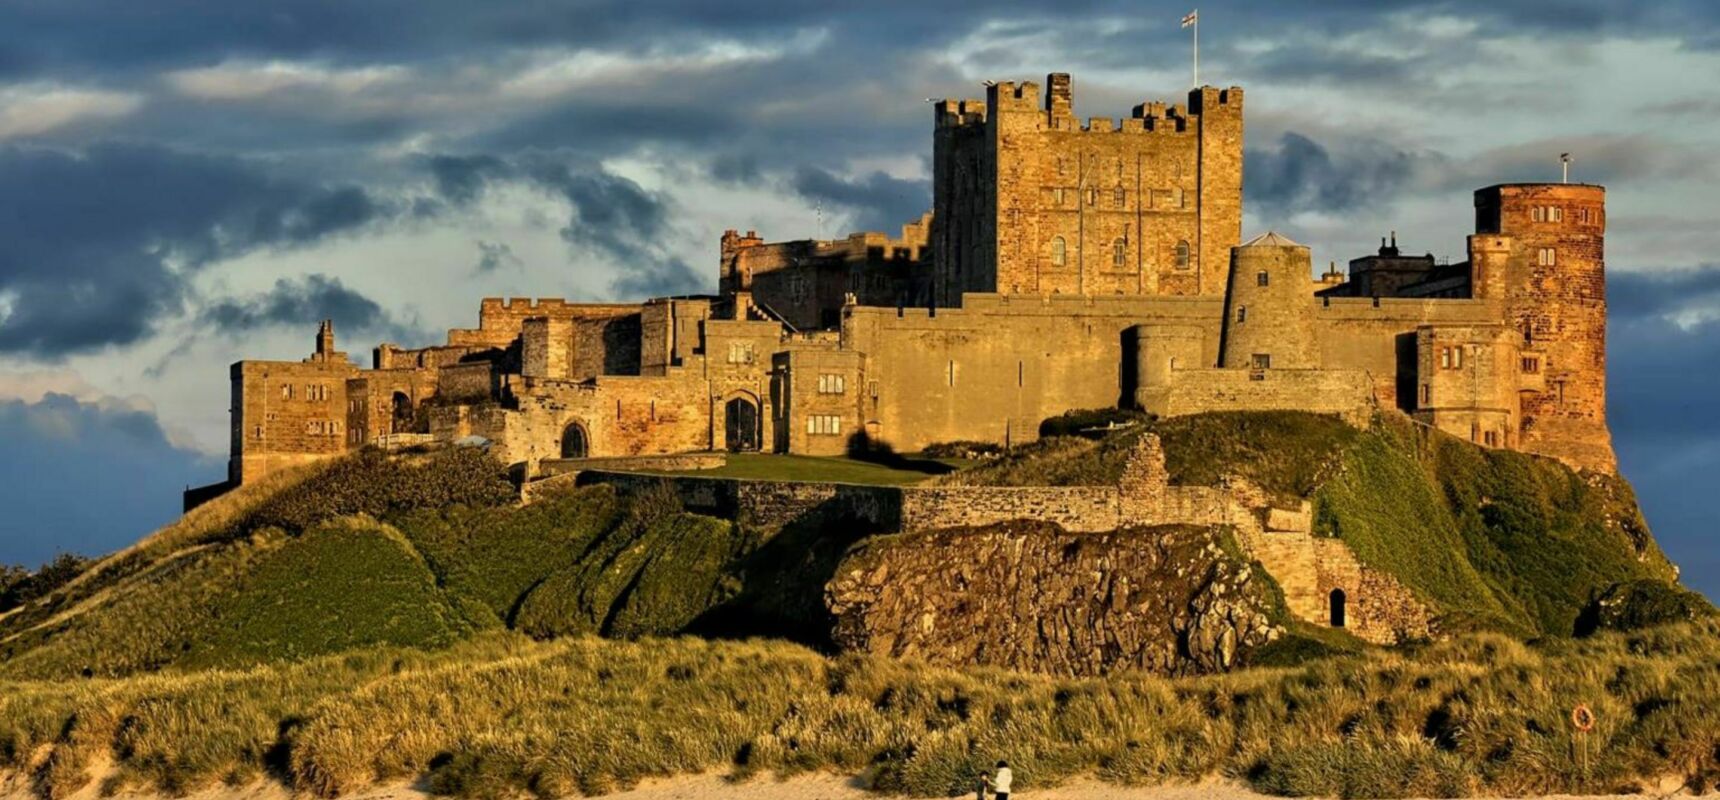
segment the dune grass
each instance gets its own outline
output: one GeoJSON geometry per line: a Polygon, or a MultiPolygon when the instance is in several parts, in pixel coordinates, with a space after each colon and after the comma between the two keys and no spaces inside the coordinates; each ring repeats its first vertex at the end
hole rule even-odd
{"type": "Polygon", "coordinates": [[[955,671],[867,656],[828,657],[786,642],[568,638],[542,644],[498,632],[432,654],[381,648],[237,672],[215,671],[109,680],[0,683],[0,762],[16,770],[44,746],[50,755],[33,765],[43,793],[64,794],[91,780],[86,767],[104,755],[118,766],[108,789],[154,787],[177,791],[274,772],[297,788],[330,797],[386,780],[426,777],[438,791],[468,797],[599,793],[649,777],[726,769],[742,775],[827,769],[871,776],[876,790],[947,797],[996,758],[1008,758],[1026,791],[1088,773],[1117,784],[1153,784],[1222,774],[1277,794],[1349,797],[1520,795],[1625,791],[1671,774],[1700,790],[1720,779],[1720,728],[1710,712],[1720,705],[1720,624],[1711,621],[1529,646],[1499,634],[1473,634],[1408,652],[1375,650],[1286,669],[1257,669],[1200,678],[1164,679],[1132,674],[1076,681],[992,670],[955,671]],[[1568,712],[1578,702],[1591,706],[1600,720],[1584,748],[1574,747],[1568,712]]]}

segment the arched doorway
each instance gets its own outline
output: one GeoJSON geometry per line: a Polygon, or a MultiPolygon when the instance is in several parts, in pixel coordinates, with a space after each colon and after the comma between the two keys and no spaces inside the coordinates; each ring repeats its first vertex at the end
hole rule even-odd
{"type": "Polygon", "coordinates": [[[1347,600],[1345,592],[1341,589],[1334,589],[1330,594],[1330,627],[1346,627],[1346,622],[1347,600]]]}
{"type": "Polygon", "coordinates": [[[758,404],[746,397],[736,397],[725,403],[725,448],[731,452],[752,451],[759,449],[760,432],[758,404]]]}
{"type": "Polygon", "coordinates": [[[390,431],[394,433],[404,433],[411,432],[414,426],[415,416],[412,400],[405,392],[397,391],[392,394],[391,426],[390,431]]]}
{"type": "Polygon", "coordinates": [[[570,422],[565,429],[561,438],[561,457],[570,459],[585,458],[589,456],[589,441],[585,428],[578,422],[570,422]]]}

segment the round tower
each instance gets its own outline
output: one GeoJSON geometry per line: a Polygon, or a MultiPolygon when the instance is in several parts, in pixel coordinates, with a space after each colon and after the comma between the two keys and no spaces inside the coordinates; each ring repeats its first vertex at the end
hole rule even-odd
{"type": "Polygon", "coordinates": [[[1310,248],[1270,231],[1233,249],[1226,298],[1226,316],[1220,364],[1224,368],[1281,369],[1307,369],[1319,366],[1313,327],[1313,292],[1310,248]]]}
{"type": "Polygon", "coordinates": [[[1506,253],[1503,275],[1488,277],[1503,291],[1504,321],[1524,336],[1525,363],[1538,371],[1542,390],[1521,393],[1522,430],[1519,441],[1524,449],[1560,458],[1570,464],[1610,472],[1616,468],[1605,417],[1605,367],[1606,311],[1604,259],[1605,188],[1597,185],[1552,183],[1548,184],[1501,184],[1476,191],[1476,234],[1497,236],[1506,253]]]}

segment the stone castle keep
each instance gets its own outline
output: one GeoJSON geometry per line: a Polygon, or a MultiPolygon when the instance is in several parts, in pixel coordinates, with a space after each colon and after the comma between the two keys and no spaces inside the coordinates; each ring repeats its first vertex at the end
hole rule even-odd
{"type": "Polygon", "coordinates": [[[1350,264],[1349,274],[1315,278],[1309,249],[1273,232],[1242,240],[1243,90],[1202,87],[1177,104],[1143,103],[1127,119],[1076,119],[1069,76],[1054,73],[1044,83],[996,83],[984,100],[941,101],[934,110],[934,209],[894,235],[867,232],[839,240],[768,243],[752,232],[722,235],[716,295],[598,304],[549,299],[484,299],[476,328],[450,330],[445,344],[413,350],[383,343],[363,370],[336,349],[332,327],[324,322],[312,356],[302,361],[242,361],[233,365],[230,485],[390,438],[420,441],[482,437],[502,459],[534,476],[549,459],[741,450],[822,455],[844,453],[858,436],[908,452],[942,440],[1020,442],[1035,439],[1041,420],[1071,409],[1128,406],[1167,416],[1217,410],[1308,410],[1365,420],[1377,412],[1401,414],[1478,444],[1546,455],[1578,467],[1611,472],[1615,467],[1605,415],[1604,188],[1577,184],[1501,184],[1477,190],[1467,261],[1450,265],[1400,253],[1394,240],[1350,264]]]}

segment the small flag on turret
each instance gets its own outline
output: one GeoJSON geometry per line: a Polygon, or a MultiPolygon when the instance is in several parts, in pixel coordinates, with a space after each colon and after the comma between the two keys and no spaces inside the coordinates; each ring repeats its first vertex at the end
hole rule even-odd
{"type": "Polygon", "coordinates": [[[1182,18],[1181,25],[1184,28],[1188,28],[1194,25],[1198,22],[1198,9],[1187,14],[1182,18]]]}

